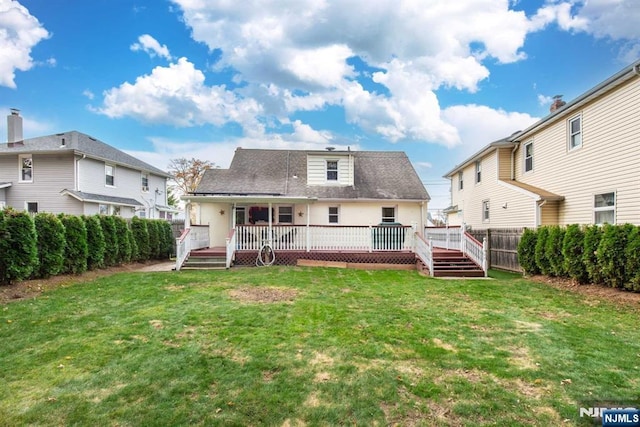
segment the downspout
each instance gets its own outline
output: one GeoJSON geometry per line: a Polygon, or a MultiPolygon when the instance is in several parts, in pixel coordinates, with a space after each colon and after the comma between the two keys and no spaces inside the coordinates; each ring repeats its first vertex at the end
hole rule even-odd
{"type": "Polygon", "coordinates": [[[515,153],[519,147],[521,142],[517,141],[514,143],[516,144],[513,149],[511,153],[511,163],[510,167],[511,171],[511,180],[515,180],[515,153]]]}
{"type": "Polygon", "coordinates": [[[535,228],[538,228],[541,224],[542,208],[547,202],[547,200],[542,200],[540,203],[536,202],[536,213],[535,224],[535,228]]]}
{"type": "Polygon", "coordinates": [[[76,187],[75,190],[77,191],[81,191],[80,188],[79,183],[80,185],[79,172],[79,163],[80,161],[85,159],[86,158],[86,154],[83,154],[81,158],[77,158],[75,166],[75,182],[76,180],[75,187],[76,187]]]}

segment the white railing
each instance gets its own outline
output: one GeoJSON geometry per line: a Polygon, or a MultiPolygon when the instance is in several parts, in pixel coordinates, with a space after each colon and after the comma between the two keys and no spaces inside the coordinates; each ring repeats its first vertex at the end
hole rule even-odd
{"type": "Polygon", "coordinates": [[[182,233],[180,237],[176,239],[176,265],[175,270],[179,271],[186,260],[190,252],[191,248],[191,242],[190,233],[191,229],[187,228],[182,233]]]}
{"type": "Polygon", "coordinates": [[[464,228],[457,226],[451,227],[425,227],[425,237],[427,241],[432,241],[435,247],[453,250],[461,250],[461,242],[464,228]]]}
{"type": "Polygon", "coordinates": [[[468,232],[464,232],[462,236],[461,247],[461,251],[471,259],[479,266],[481,267],[484,272],[485,278],[488,274],[487,247],[486,239],[481,243],[472,236],[468,232]]]}
{"type": "Polygon", "coordinates": [[[226,239],[226,268],[230,268],[234,260],[236,244],[236,230],[232,229],[229,235],[226,239]]]}
{"type": "Polygon", "coordinates": [[[429,270],[430,276],[434,276],[433,255],[433,241],[425,241],[424,238],[416,233],[414,233],[415,239],[415,253],[429,270]]]}
{"type": "Polygon", "coordinates": [[[363,251],[413,251],[413,241],[414,229],[409,226],[303,226],[277,225],[270,226],[243,225],[236,228],[236,249],[241,250],[259,250],[263,244],[270,243],[275,251],[282,250],[309,251],[338,251],[342,250],[363,251]]]}
{"type": "Polygon", "coordinates": [[[209,247],[210,242],[209,237],[209,225],[190,225],[191,234],[191,250],[194,250],[209,247]]]}

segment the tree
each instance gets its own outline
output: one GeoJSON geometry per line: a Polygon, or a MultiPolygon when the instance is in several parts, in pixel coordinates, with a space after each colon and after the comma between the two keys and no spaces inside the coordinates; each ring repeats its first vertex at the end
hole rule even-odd
{"type": "Polygon", "coordinates": [[[183,194],[194,193],[206,170],[214,168],[215,164],[206,160],[201,160],[193,158],[189,160],[185,158],[171,159],[168,168],[168,172],[173,175],[176,184],[175,186],[183,194]]]}

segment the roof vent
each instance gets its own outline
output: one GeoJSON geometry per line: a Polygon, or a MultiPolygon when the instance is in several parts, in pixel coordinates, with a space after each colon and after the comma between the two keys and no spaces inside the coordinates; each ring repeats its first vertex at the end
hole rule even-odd
{"type": "Polygon", "coordinates": [[[562,95],[556,95],[553,97],[553,101],[550,107],[550,112],[554,112],[558,109],[567,104],[566,103],[566,102],[562,100],[562,95]]]}
{"type": "Polygon", "coordinates": [[[330,151],[334,151],[335,149],[335,147],[330,146],[325,148],[327,149],[325,150],[330,151]]]}

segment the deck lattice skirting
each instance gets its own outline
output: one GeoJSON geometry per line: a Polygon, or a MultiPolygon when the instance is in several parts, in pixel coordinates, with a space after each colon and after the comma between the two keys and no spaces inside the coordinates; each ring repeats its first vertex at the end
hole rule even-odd
{"type": "MultiPolygon", "coordinates": [[[[354,263],[388,264],[407,265],[413,265],[417,262],[414,252],[336,252],[332,251],[322,252],[288,251],[275,251],[275,265],[296,265],[299,259],[306,260],[324,261],[354,263]]],[[[255,265],[257,255],[258,251],[237,251],[235,255],[235,260],[234,265],[239,266],[251,266],[255,265]]]]}

